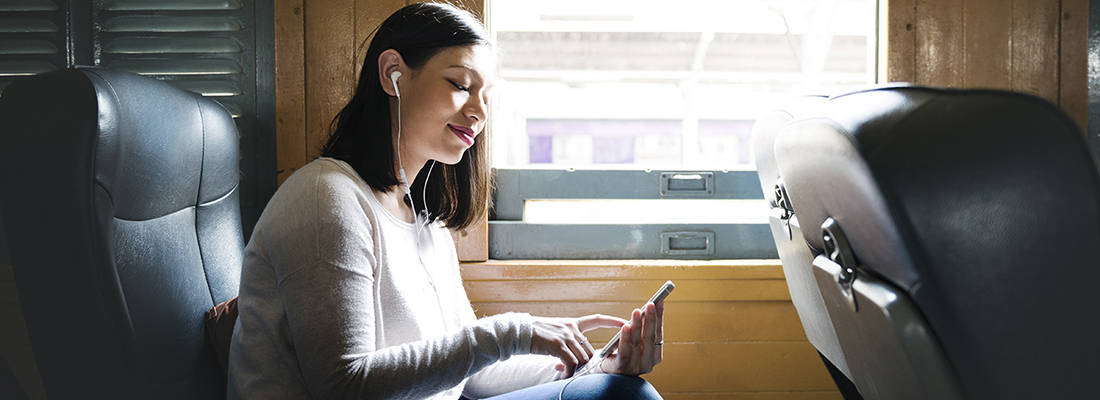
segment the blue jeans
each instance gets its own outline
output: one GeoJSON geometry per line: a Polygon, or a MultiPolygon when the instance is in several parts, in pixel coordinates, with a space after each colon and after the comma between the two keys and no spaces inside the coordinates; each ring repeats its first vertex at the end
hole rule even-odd
{"type": "Polygon", "coordinates": [[[557,400],[560,392],[562,400],[615,400],[624,399],[635,400],[662,399],[656,389],[645,380],[639,377],[610,374],[595,374],[582,376],[572,380],[568,379],[560,380],[531,387],[492,397],[484,400],[557,400]]]}

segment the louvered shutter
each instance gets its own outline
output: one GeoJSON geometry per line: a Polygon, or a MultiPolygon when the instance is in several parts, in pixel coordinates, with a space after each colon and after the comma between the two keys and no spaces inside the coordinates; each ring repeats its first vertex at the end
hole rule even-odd
{"type": "Polygon", "coordinates": [[[0,4],[0,91],[18,77],[64,68],[67,64],[65,15],[68,11],[68,0],[2,0],[0,4]]]}
{"type": "Polygon", "coordinates": [[[95,38],[94,63],[109,68],[129,71],[168,81],[186,89],[219,100],[238,120],[253,101],[255,90],[245,90],[254,80],[253,33],[251,17],[240,0],[188,0],[166,1],[136,0],[99,0],[93,12],[95,38]]]}
{"type": "Polygon", "coordinates": [[[241,176],[240,197],[244,232],[249,235],[263,207],[276,189],[274,138],[273,9],[269,1],[237,0],[0,0],[0,89],[19,77],[77,65],[94,65],[133,72],[163,80],[220,102],[233,115],[241,135],[241,176]]]}

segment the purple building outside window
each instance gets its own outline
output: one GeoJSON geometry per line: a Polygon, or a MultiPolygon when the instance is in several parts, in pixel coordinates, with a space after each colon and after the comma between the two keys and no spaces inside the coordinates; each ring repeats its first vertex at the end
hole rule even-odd
{"type": "Polygon", "coordinates": [[[529,119],[526,123],[529,147],[529,163],[553,163],[553,138],[559,136],[580,135],[593,137],[593,163],[612,164],[633,163],[635,159],[635,141],[637,137],[654,135],[679,137],[682,130],[682,122],[678,120],[602,120],[566,119],[529,119]]]}
{"type": "Polygon", "coordinates": [[[599,164],[626,164],[634,162],[634,137],[595,137],[593,140],[593,162],[599,164]]]}
{"type": "Polygon", "coordinates": [[[529,139],[529,163],[552,163],[553,145],[553,136],[531,136],[529,139]]]}

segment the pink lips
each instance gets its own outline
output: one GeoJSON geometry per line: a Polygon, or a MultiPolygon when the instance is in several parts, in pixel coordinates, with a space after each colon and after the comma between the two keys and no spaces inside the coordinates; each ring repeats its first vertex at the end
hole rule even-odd
{"type": "Polygon", "coordinates": [[[474,132],[469,128],[463,126],[459,126],[448,124],[448,128],[458,137],[464,142],[468,145],[472,145],[474,140],[474,132]]]}

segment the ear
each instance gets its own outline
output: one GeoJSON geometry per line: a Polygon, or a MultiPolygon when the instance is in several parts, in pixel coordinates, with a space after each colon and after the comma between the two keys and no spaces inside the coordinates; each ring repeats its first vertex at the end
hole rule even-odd
{"type": "Polygon", "coordinates": [[[396,92],[391,81],[390,76],[393,71],[401,71],[404,76],[409,76],[407,68],[400,54],[395,49],[387,49],[380,54],[378,60],[378,69],[379,75],[378,77],[382,90],[390,96],[396,96],[396,92]]]}

